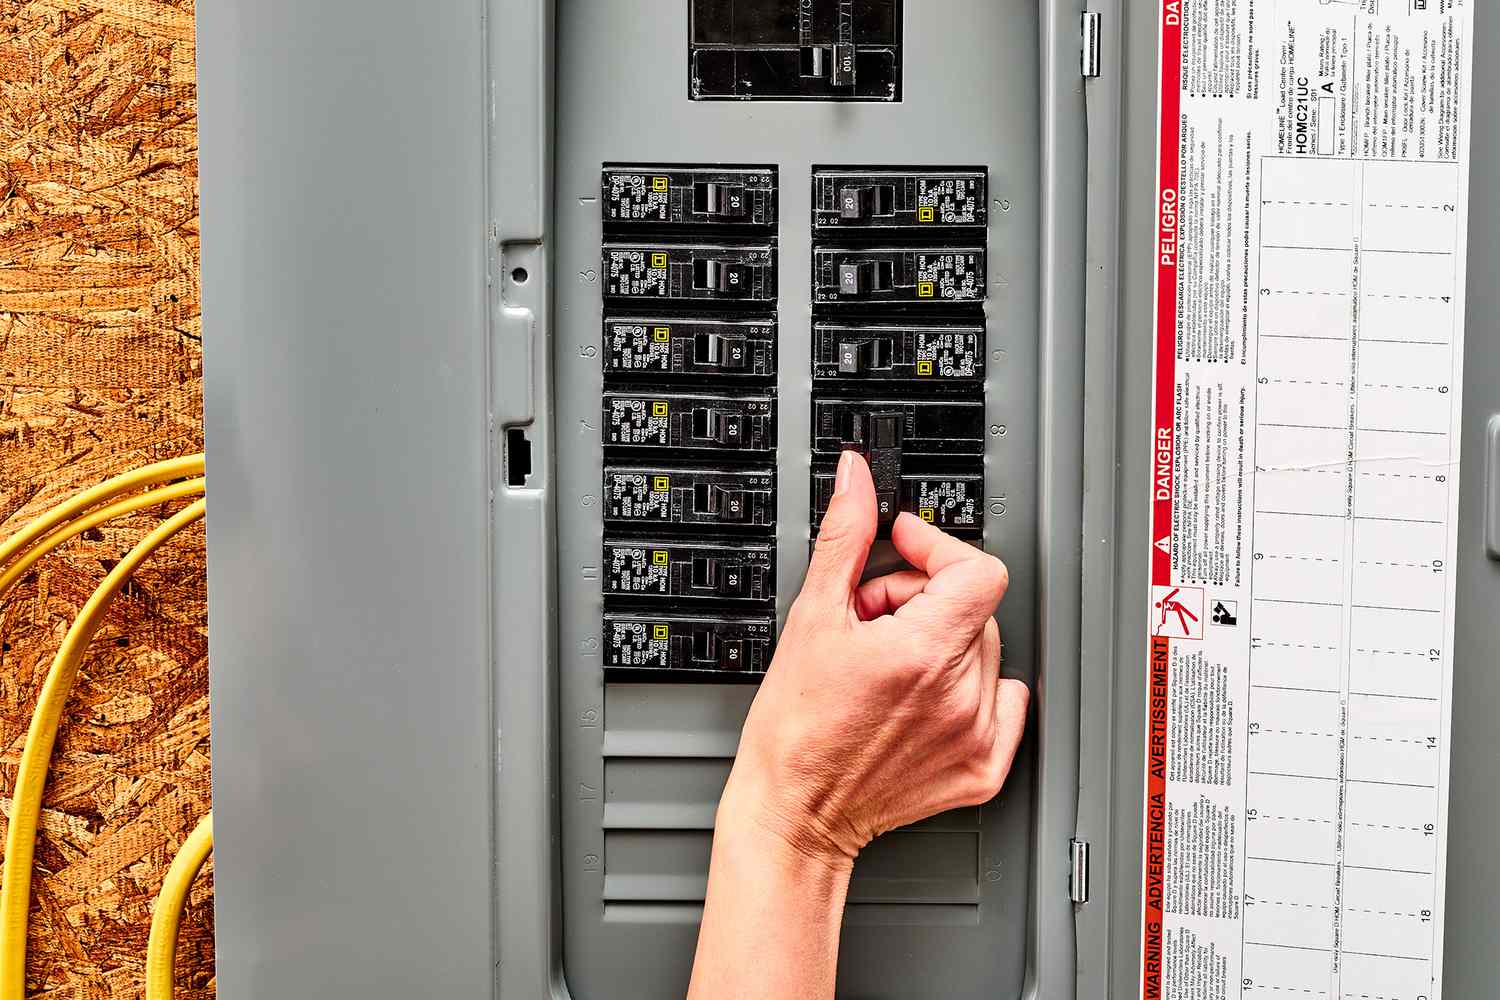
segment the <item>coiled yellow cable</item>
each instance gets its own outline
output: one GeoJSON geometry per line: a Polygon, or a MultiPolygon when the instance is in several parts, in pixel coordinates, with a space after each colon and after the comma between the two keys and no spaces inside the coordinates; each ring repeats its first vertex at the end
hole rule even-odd
{"type": "MultiPolygon", "coordinates": [[[[0,1000],[25,1000],[25,955],[32,868],[45,778],[62,713],[76,676],[82,656],[113,598],[144,560],[174,535],[205,516],[207,502],[200,498],[149,532],[109,573],[87,601],[62,642],[43,687],[26,738],[19,766],[6,844],[3,873],[0,877],[0,1000]]],[[[35,524],[22,531],[35,539],[48,531],[33,531],[35,524]]],[[[94,499],[107,499],[124,490],[118,490],[94,499]]],[[[50,523],[53,527],[67,519],[61,516],[50,523]]],[[[176,472],[153,483],[185,474],[176,472]]],[[[128,479],[128,474],[110,482],[128,479]]]]}
{"type": "Polygon", "coordinates": [[[67,522],[37,542],[0,574],[0,597],[40,559],[72,538],[117,517],[165,502],[204,494],[206,480],[200,477],[175,483],[122,499],[67,522]]]}
{"type": "Polygon", "coordinates": [[[173,997],[176,944],[182,916],[192,884],[212,849],[212,812],[203,817],[184,843],[171,863],[153,911],[147,951],[145,1000],[169,1000],[173,997]]]}
{"type": "Polygon", "coordinates": [[[53,508],[0,545],[0,564],[6,563],[36,540],[49,533],[55,528],[93,506],[135,489],[186,478],[205,475],[205,456],[200,453],[148,465],[117,476],[82,492],[53,508]]]}

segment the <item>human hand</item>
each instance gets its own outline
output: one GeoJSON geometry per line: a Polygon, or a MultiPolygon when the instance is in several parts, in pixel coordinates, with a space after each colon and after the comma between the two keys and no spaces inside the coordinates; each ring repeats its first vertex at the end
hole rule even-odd
{"type": "Polygon", "coordinates": [[[998,793],[1008,775],[1025,723],[1029,693],[1023,682],[999,679],[1001,642],[993,615],[1009,581],[1001,561],[910,515],[901,514],[891,531],[894,547],[913,568],[859,584],[877,527],[876,498],[869,468],[861,456],[848,451],[841,457],[834,496],[823,522],[802,592],[792,607],[775,656],[746,721],[737,759],[720,807],[720,821],[752,822],[808,856],[846,867],[865,845],[882,833],[950,809],[984,803],[998,793]]]}

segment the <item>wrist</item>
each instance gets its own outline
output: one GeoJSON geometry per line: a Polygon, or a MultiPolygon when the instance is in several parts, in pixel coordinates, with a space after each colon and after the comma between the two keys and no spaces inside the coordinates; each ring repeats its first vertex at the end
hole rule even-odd
{"type": "Polygon", "coordinates": [[[759,852],[769,861],[808,877],[827,877],[847,885],[857,851],[846,849],[832,837],[818,818],[793,797],[778,793],[749,778],[737,767],[732,773],[717,810],[715,844],[724,836],[759,852]]]}

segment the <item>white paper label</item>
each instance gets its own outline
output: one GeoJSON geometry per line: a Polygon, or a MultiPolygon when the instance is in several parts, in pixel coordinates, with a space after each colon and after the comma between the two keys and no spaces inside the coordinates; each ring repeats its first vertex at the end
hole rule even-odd
{"type": "Polygon", "coordinates": [[[1461,401],[1473,5],[1461,0],[1176,0],[1160,3],[1162,47],[1152,499],[1142,998],[1175,1000],[1436,1000],[1440,997],[1461,401]]]}

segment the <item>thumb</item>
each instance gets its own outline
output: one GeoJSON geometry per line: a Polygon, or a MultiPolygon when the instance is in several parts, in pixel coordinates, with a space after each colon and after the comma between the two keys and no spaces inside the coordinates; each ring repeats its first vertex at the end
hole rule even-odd
{"type": "Polygon", "coordinates": [[[862,576],[870,547],[876,535],[878,518],[873,480],[866,460],[855,451],[846,451],[841,455],[836,477],[834,495],[822,520],[800,600],[809,599],[825,610],[847,609],[862,576]]]}

